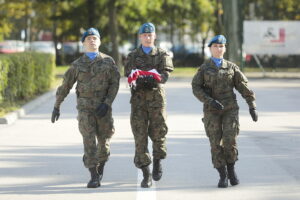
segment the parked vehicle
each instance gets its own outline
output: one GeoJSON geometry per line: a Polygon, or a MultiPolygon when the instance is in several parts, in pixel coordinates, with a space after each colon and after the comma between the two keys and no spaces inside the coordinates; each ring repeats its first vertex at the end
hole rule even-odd
{"type": "Polygon", "coordinates": [[[55,49],[54,43],[51,41],[34,41],[30,43],[30,50],[32,51],[45,53],[49,53],[55,55],[56,52],[55,49]]]}
{"type": "Polygon", "coordinates": [[[0,42],[0,53],[5,54],[13,53],[24,52],[25,50],[25,45],[24,41],[18,40],[7,40],[0,42]]]}

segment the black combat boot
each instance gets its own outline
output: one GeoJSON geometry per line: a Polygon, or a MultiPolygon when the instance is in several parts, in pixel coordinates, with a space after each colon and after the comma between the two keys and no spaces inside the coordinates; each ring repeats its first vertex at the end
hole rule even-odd
{"type": "Polygon", "coordinates": [[[228,186],[228,181],[226,168],[227,167],[223,166],[219,168],[217,168],[217,169],[219,173],[220,177],[218,185],[219,188],[227,188],[228,186]]]}
{"type": "Polygon", "coordinates": [[[145,166],[147,167],[143,167],[141,168],[143,173],[143,179],[141,183],[141,187],[144,188],[148,188],[152,186],[152,178],[150,172],[149,166],[145,166]]]}
{"type": "Polygon", "coordinates": [[[162,173],[162,167],[160,161],[162,160],[158,159],[154,159],[153,162],[153,170],[152,172],[153,180],[158,181],[161,179],[162,175],[163,171],[162,173]]]}
{"type": "Polygon", "coordinates": [[[89,170],[91,175],[91,179],[88,183],[87,186],[89,188],[95,188],[100,187],[99,174],[97,172],[96,167],[92,167],[94,168],[89,168],[89,170]]]}
{"type": "Polygon", "coordinates": [[[227,165],[228,177],[230,181],[230,183],[232,186],[240,184],[239,183],[239,179],[238,179],[236,174],[235,171],[234,167],[235,163],[228,163],[227,165]]]}
{"type": "Polygon", "coordinates": [[[97,167],[97,171],[99,176],[99,181],[101,181],[103,177],[104,167],[105,166],[105,162],[101,162],[97,167]]]}

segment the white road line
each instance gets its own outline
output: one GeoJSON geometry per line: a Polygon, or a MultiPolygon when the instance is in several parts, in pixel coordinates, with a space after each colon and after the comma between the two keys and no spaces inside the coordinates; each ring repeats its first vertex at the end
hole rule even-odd
{"type": "MultiPolygon", "coordinates": [[[[156,188],[155,181],[152,180],[152,187],[148,188],[141,188],[141,186],[140,184],[143,178],[142,172],[141,169],[138,169],[137,187],[137,191],[136,200],[156,200],[156,188]]],[[[152,168],[151,165],[150,167],[152,168]]]]}

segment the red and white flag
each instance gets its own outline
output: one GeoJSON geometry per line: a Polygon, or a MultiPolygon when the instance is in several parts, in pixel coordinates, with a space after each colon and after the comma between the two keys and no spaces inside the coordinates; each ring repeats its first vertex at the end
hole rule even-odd
{"type": "Polygon", "coordinates": [[[128,82],[131,88],[132,87],[136,87],[136,80],[140,77],[144,76],[148,76],[152,75],[155,80],[157,80],[157,82],[160,82],[161,80],[161,76],[157,71],[156,69],[148,70],[150,71],[145,71],[137,69],[132,69],[132,70],[129,76],[128,77],[128,82]]]}

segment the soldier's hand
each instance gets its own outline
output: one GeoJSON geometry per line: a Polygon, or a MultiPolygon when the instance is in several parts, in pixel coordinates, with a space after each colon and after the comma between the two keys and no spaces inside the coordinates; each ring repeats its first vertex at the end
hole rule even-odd
{"type": "Polygon", "coordinates": [[[136,81],[137,86],[138,86],[142,87],[145,81],[145,77],[143,76],[139,76],[136,81]]]}
{"type": "Polygon", "coordinates": [[[211,101],[210,105],[214,108],[218,110],[223,110],[224,108],[224,107],[219,101],[215,100],[211,101]]]}
{"type": "Polygon", "coordinates": [[[98,117],[102,118],[103,117],[107,114],[109,107],[110,106],[105,103],[101,103],[96,109],[96,113],[98,117]]]}
{"type": "Polygon", "coordinates": [[[258,119],[258,114],[256,110],[256,108],[250,108],[249,111],[253,121],[256,122],[258,119]]]}
{"type": "Polygon", "coordinates": [[[144,85],[146,89],[152,89],[156,87],[157,87],[157,82],[154,78],[153,76],[146,76],[145,79],[144,85]]]}
{"type": "Polygon", "coordinates": [[[58,120],[60,115],[60,111],[59,108],[54,107],[52,114],[51,121],[53,123],[58,120]]]}

